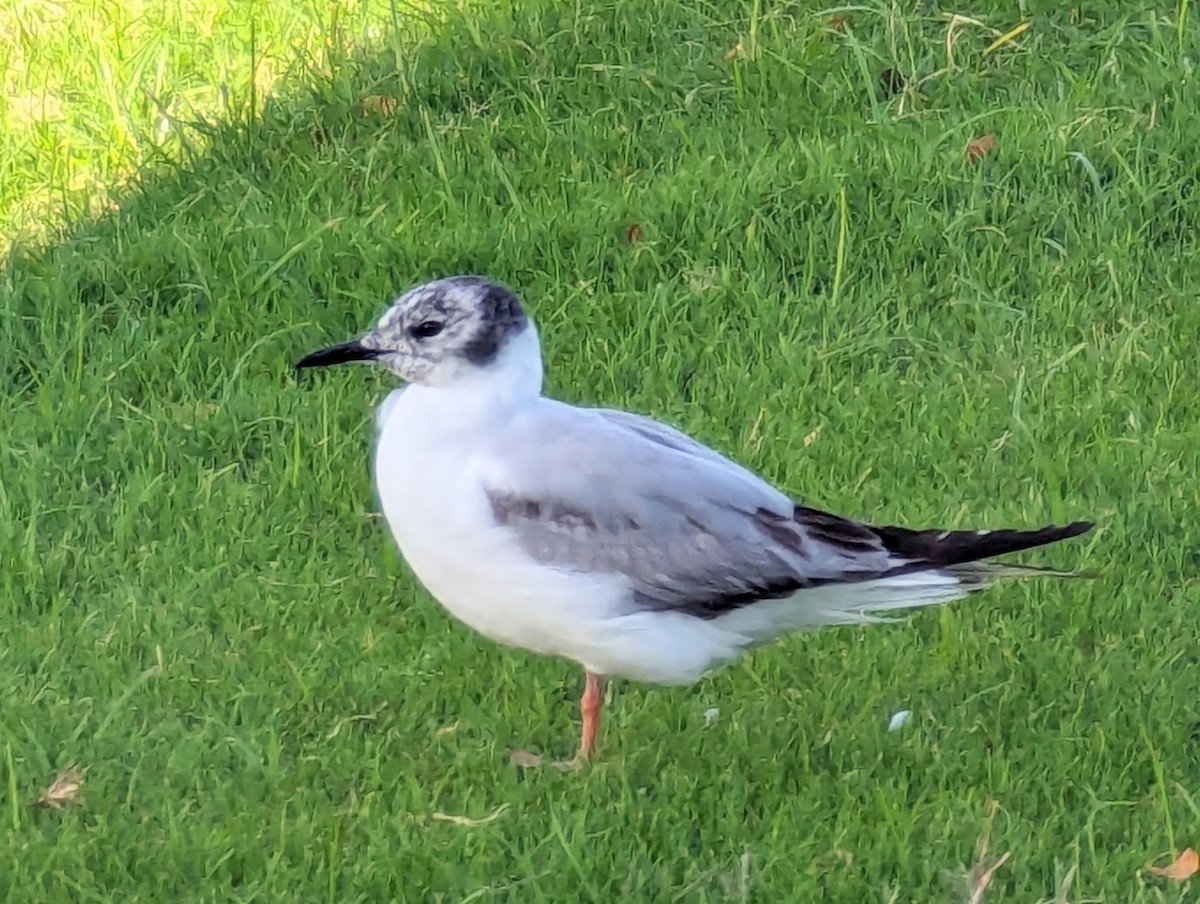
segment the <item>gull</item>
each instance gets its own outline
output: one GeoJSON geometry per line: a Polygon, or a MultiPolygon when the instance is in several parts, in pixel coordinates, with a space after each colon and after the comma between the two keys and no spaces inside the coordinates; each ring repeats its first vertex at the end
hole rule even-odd
{"type": "Polygon", "coordinates": [[[1030,530],[917,530],[859,522],[799,503],[750,471],[670,426],[623,410],[577,407],[542,395],[543,367],[538,332],[513,291],[484,277],[454,276],[419,285],[402,294],[362,338],[314,351],[297,362],[297,369],[370,361],[407,384],[391,392],[378,409],[373,472],[382,512],[405,561],[428,592],[465,625],[496,642],[574,661],[585,669],[578,765],[594,757],[606,678],[619,677],[654,684],[687,684],[754,648],[795,630],[890,620],[880,613],[948,602],[985,588],[998,577],[1070,573],[981,561],[1076,536],[1092,528],[1087,521],[1030,530]]]}

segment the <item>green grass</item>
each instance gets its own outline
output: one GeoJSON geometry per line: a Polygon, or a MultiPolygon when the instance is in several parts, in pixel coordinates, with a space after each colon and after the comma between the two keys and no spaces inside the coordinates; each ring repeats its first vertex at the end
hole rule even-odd
{"type": "Polygon", "coordinates": [[[1200,446],[1197,30],[1185,4],[1095,2],[1074,13],[1049,2],[853,6],[841,33],[826,25],[837,10],[774,2],[479,5],[468,9],[209,1],[178,4],[11,4],[0,13],[7,44],[0,217],[10,247],[0,284],[0,899],[7,901],[967,901],[964,882],[995,801],[989,856],[1010,852],[985,901],[1188,901],[1196,890],[1145,873],[1200,840],[1196,607],[1200,446]],[[649,412],[697,435],[812,503],[866,518],[928,526],[1031,525],[1092,515],[1098,531],[1041,559],[1101,571],[1099,581],[1010,585],[896,626],[793,636],[686,690],[617,686],[597,766],[576,775],[510,766],[509,747],[569,756],[576,739],[578,668],[487,644],[450,620],[410,577],[377,515],[367,468],[372,408],[389,382],[359,369],[298,385],[289,366],[301,353],[360,332],[397,292],[428,277],[481,271],[519,288],[543,331],[552,394],[649,412]],[[85,767],[84,802],[58,811],[29,804],[69,762],[85,767]],[[964,148],[987,133],[997,148],[972,166],[964,148]],[[886,67],[905,77],[901,94],[878,91],[886,67]],[[884,730],[899,708],[915,711],[903,732],[884,730]],[[987,53],[990,44],[1025,20],[1031,28],[987,53]],[[496,819],[474,828],[437,814],[496,819]]]}

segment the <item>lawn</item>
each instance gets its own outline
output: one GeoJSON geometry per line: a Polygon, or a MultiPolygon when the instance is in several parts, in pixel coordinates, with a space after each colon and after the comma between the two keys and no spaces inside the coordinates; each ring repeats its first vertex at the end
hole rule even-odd
{"type": "Polygon", "coordinates": [[[105,0],[89,4],[7,3],[1,9],[0,229],[0,899],[9,902],[490,901],[1187,902],[1199,887],[1149,873],[1200,842],[1200,684],[1196,659],[1200,518],[1200,120],[1196,119],[1200,33],[1186,3],[876,3],[834,9],[799,3],[644,0],[408,5],[105,0]],[[520,290],[543,333],[550,393],[574,402],[634,408],[680,426],[812,504],[874,521],[945,527],[1022,526],[1094,517],[1094,533],[1027,559],[1099,572],[1096,581],[1014,583],[894,625],[791,636],[686,689],[616,684],[596,766],[577,773],[514,766],[510,749],[568,757],[577,737],[578,667],[491,645],[452,621],[412,579],[378,516],[368,468],[373,406],[391,386],[385,375],[351,368],[298,382],[290,366],[305,351],[358,334],[405,287],[454,272],[483,272],[520,290]],[[59,809],[36,801],[69,764],[82,769],[82,794],[59,809]],[[909,725],[889,733],[891,714],[907,709],[909,725]],[[1006,856],[983,889],[979,873],[1006,856]]]}

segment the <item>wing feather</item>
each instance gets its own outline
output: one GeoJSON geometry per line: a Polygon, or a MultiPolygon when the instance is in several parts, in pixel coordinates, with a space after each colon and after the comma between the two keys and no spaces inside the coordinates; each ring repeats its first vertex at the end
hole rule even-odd
{"type": "Polygon", "coordinates": [[[748,470],[672,428],[639,415],[604,409],[578,409],[545,399],[531,415],[515,421],[497,440],[489,461],[505,463],[489,472],[485,484],[496,524],[514,532],[523,549],[538,560],[564,569],[622,575],[629,582],[631,604],[640,609],[675,610],[710,619],[757,601],[787,597],[800,590],[835,583],[854,583],[928,570],[953,568],[985,557],[1041,545],[1083,532],[1091,526],[1083,522],[1033,531],[917,531],[895,527],[876,527],[798,504],[748,470]]]}
{"type": "Polygon", "coordinates": [[[523,548],[541,562],[572,570],[621,574],[630,582],[632,602],[640,608],[675,609],[710,618],[759,599],[779,598],[801,589],[835,581],[867,579],[889,567],[889,555],[876,537],[872,544],[848,522],[839,532],[830,520],[824,526],[826,536],[811,532],[795,518],[796,504],[756,475],[665,425],[623,412],[572,409],[552,403],[538,409],[536,421],[517,422],[500,438],[507,467],[488,476],[487,491],[496,522],[515,533],[523,548]]]}

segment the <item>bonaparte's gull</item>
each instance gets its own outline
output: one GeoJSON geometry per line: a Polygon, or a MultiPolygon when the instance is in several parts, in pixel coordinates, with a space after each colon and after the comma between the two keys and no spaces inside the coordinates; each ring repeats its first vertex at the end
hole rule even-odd
{"type": "Polygon", "coordinates": [[[1057,572],[980,561],[1079,535],[1092,526],[1083,521],[1031,530],[921,530],[864,524],[798,503],[751,472],[669,426],[626,411],[577,407],[542,396],[543,368],[537,331],[513,292],[483,277],[459,276],[422,284],[401,295],[363,338],[313,352],[298,362],[300,369],[364,360],[385,368],[409,384],[391,393],[379,408],[374,476],[384,515],[405,559],[421,582],[453,615],[492,640],[576,661],[586,672],[578,762],[592,757],[607,676],[664,684],[688,683],[740,654],[793,630],[882,620],[872,614],[948,602],[1008,575],[1057,572]]]}

